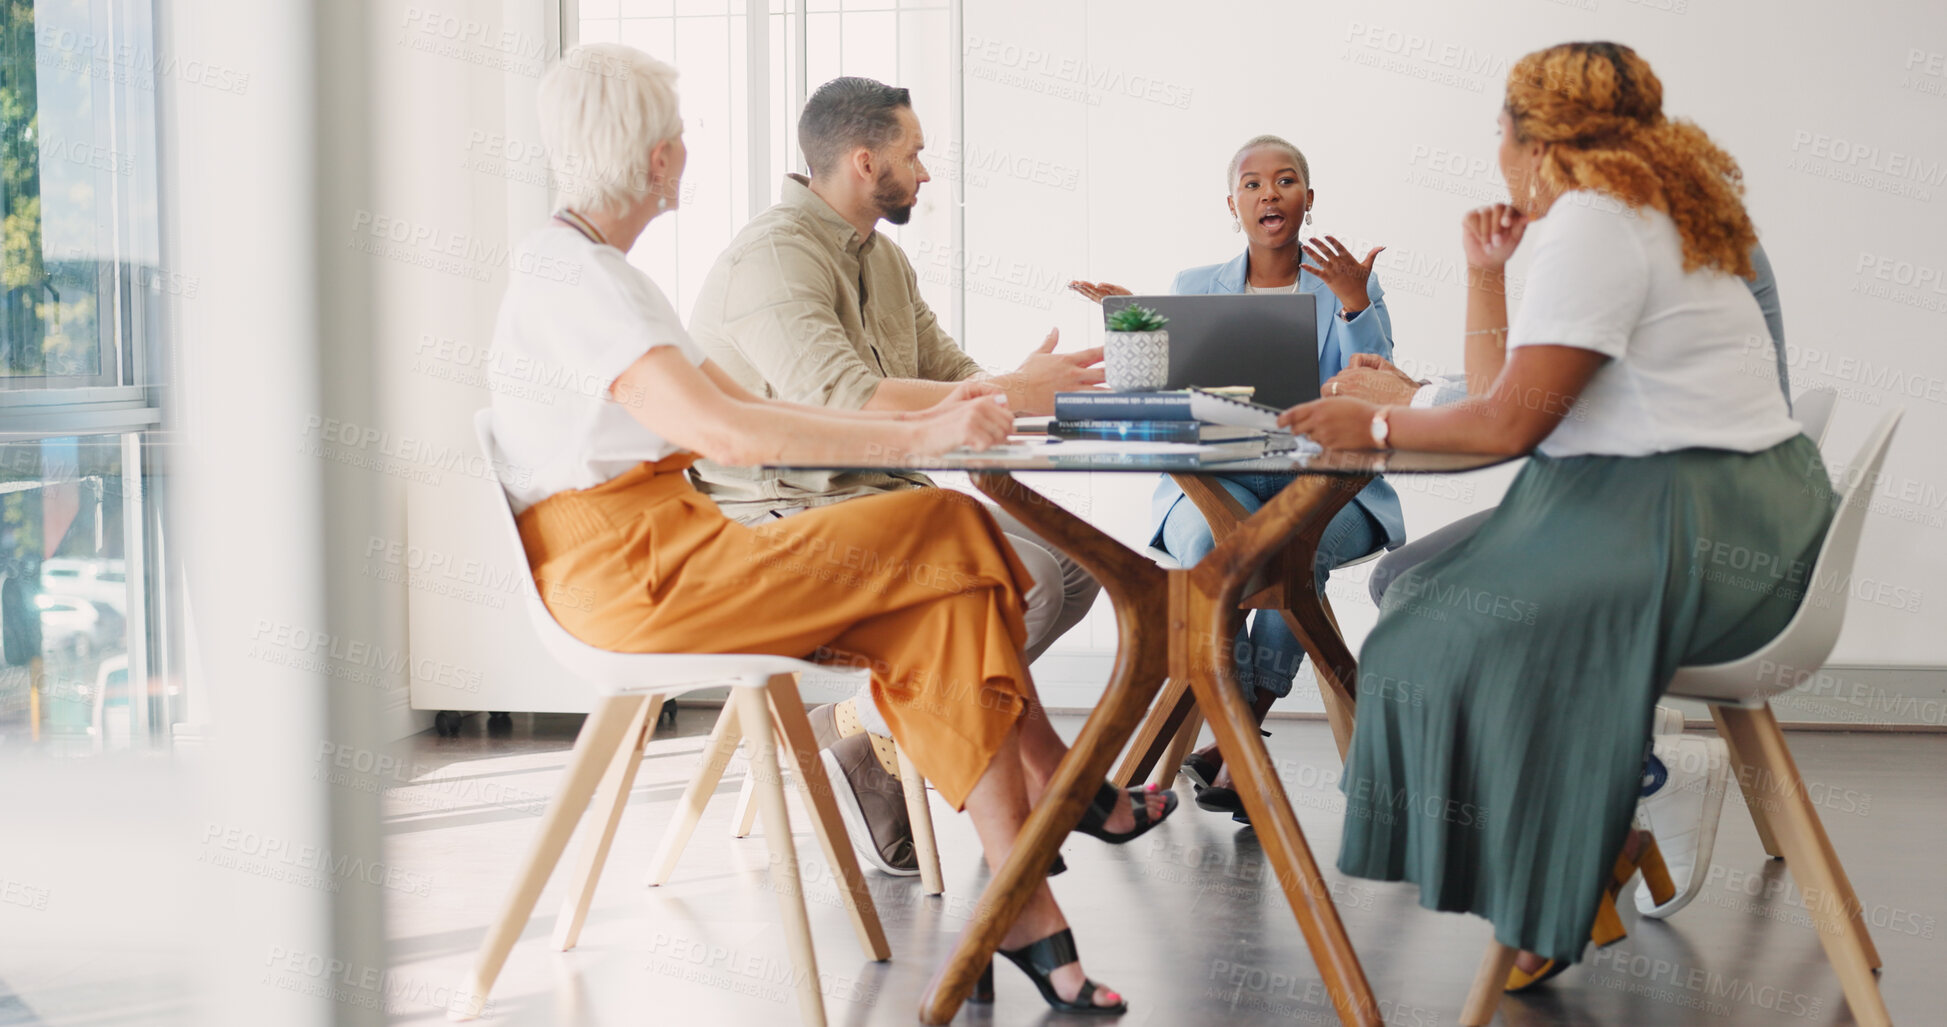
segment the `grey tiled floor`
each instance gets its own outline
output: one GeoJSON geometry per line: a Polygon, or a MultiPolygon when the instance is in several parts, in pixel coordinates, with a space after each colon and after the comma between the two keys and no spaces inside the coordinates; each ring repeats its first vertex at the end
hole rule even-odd
{"type": "MultiPolygon", "coordinates": [[[[505,1024],[766,1024],[797,1021],[762,833],[735,841],[727,829],[742,768],[735,762],[669,886],[646,890],[641,875],[697,757],[715,710],[692,707],[652,742],[579,948],[561,955],[549,943],[565,875],[558,873],[493,993],[493,1022],[505,1024]]],[[[1072,872],[1054,881],[1091,975],[1130,996],[1129,1025],[1333,1023],[1334,1016],[1280,892],[1262,877],[1263,858],[1253,833],[1187,804],[1169,823],[1125,849],[1076,836],[1063,847],[1072,872]]],[[[1695,904],[1668,923],[1629,921],[1630,936],[1536,994],[1503,1003],[1505,1024],[1838,1024],[1852,1021],[1784,865],[1764,859],[1743,803],[1732,790],[1709,886],[1695,904]]],[[[489,736],[483,718],[469,718],[460,739],[415,736],[400,755],[439,769],[388,795],[389,859],[432,878],[426,895],[393,895],[388,916],[397,980],[423,983],[422,997],[460,979],[553,787],[579,717],[516,715],[512,731],[489,736]]],[[[1793,732],[1790,741],[1871,920],[1886,964],[1882,986],[1896,1023],[1947,1022],[1947,975],[1941,972],[1947,903],[1942,868],[1947,841],[1947,737],[1793,732]]],[[[1337,847],[1339,798],[1331,776],[1339,764],[1323,723],[1273,720],[1270,747],[1390,1025],[1451,1025],[1489,932],[1482,920],[1421,911],[1407,887],[1344,879],[1330,869],[1337,847]]],[[[868,873],[894,953],[886,964],[863,958],[826,871],[811,856],[807,889],[830,1020],[839,1025],[913,1024],[919,995],[968,915],[984,881],[970,824],[935,801],[948,894],[922,899],[915,884],[868,873]]],[[[1019,973],[1001,966],[998,1004],[964,1009],[956,1023],[1057,1023],[1019,973]]],[[[431,1002],[397,1002],[398,1023],[440,1022],[431,1002]]],[[[801,855],[816,849],[807,829],[796,834],[801,855]]],[[[1080,725],[1073,717],[1056,720],[1066,734],[1080,725]]]]}

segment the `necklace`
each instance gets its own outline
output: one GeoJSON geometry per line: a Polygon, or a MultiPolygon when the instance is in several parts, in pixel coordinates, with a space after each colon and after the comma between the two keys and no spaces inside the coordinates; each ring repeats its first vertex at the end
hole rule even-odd
{"type": "Polygon", "coordinates": [[[590,241],[598,245],[610,245],[599,230],[583,216],[570,209],[564,208],[552,214],[552,218],[574,229],[590,241]]]}

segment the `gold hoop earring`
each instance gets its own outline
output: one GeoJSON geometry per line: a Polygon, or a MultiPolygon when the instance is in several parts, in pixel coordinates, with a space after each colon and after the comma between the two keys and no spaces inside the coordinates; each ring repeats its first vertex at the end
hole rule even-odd
{"type": "Polygon", "coordinates": [[[1531,173],[1528,182],[1528,198],[1530,210],[1536,205],[1538,199],[1537,180],[1537,173],[1531,173]]]}

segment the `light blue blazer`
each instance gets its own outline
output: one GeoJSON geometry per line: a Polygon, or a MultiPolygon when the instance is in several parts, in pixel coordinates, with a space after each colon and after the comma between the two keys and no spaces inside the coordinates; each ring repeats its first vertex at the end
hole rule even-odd
{"type": "MultiPolygon", "coordinates": [[[[1393,352],[1390,318],[1376,275],[1368,278],[1369,306],[1348,323],[1337,316],[1342,308],[1337,296],[1311,272],[1300,270],[1297,291],[1316,297],[1319,379],[1322,383],[1343,370],[1354,353],[1372,353],[1391,361],[1393,352]]],[[[1180,295],[1213,294],[1241,294],[1246,292],[1248,251],[1226,263],[1186,269],[1177,275],[1170,292],[1180,295]]],[[[1404,522],[1397,494],[1383,478],[1376,478],[1353,499],[1382,527],[1389,550],[1405,542],[1404,522]]],[[[1160,545],[1161,524],[1183,494],[1167,476],[1152,502],[1157,531],[1150,545],[1160,545]]]]}

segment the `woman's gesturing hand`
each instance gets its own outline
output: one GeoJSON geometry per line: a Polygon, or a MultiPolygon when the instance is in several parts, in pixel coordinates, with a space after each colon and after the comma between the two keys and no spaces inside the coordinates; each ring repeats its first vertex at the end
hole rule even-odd
{"type": "Polygon", "coordinates": [[[1324,384],[1322,394],[1327,397],[1346,396],[1389,405],[1409,404],[1422,384],[1382,357],[1368,353],[1352,354],[1347,367],[1324,384]]]}
{"type": "Polygon", "coordinates": [[[1495,204],[1474,209],[1463,216],[1462,243],[1467,262],[1470,267],[1493,271],[1502,269],[1518,248],[1529,220],[1520,210],[1510,204],[1495,204]]]}
{"type": "Polygon", "coordinates": [[[1335,397],[1317,400],[1289,408],[1279,415],[1278,424],[1296,434],[1302,434],[1326,449],[1374,449],[1371,427],[1373,418],[1378,408],[1375,404],[1348,397],[1335,397]]]}
{"type": "Polygon", "coordinates": [[[1309,271],[1325,283],[1337,297],[1346,313],[1357,313],[1370,305],[1367,286],[1377,255],[1387,247],[1374,247],[1363,260],[1359,260],[1333,236],[1328,235],[1322,240],[1314,236],[1303,247],[1305,253],[1314,263],[1301,265],[1303,270],[1309,271]]]}
{"type": "Polygon", "coordinates": [[[1068,283],[1068,288],[1073,289],[1091,301],[1101,303],[1106,296],[1125,296],[1132,295],[1131,290],[1115,284],[1106,282],[1089,282],[1077,280],[1068,283]]]}
{"type": "Polygon", "coordinates": [[[948,399],[920,413],[916,419],[913,447],[915,455],[936,454],[963,447],[976,450],[986,449],[1004,442],[1013,428],[1013,416],[1004,394],[983,393],[970,398],[948,399]]]}

